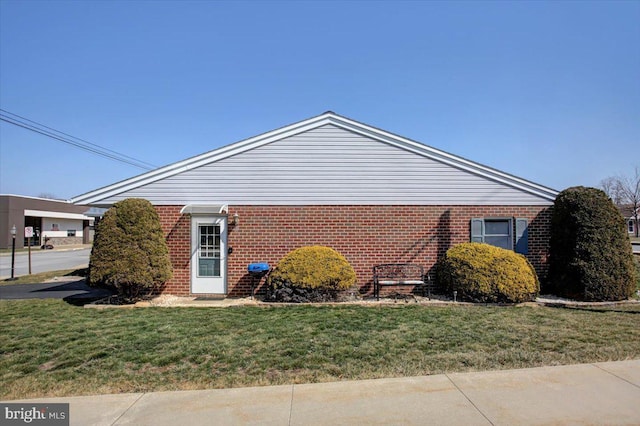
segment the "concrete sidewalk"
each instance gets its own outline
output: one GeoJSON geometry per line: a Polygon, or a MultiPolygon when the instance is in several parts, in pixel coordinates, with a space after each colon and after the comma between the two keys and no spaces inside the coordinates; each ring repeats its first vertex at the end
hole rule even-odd
{"type": "Polygon", "coordinates": [[[272,425],[352,425],[356,424],[413,425],[544,425],[548,424],[613,425],[640,425],[640,360],[514,370],[451,374],[405,378],[195,391],[161,392],[27,400],[40,403],[69,402],[71,425],[239,425],[249,424],[272,425]]]}

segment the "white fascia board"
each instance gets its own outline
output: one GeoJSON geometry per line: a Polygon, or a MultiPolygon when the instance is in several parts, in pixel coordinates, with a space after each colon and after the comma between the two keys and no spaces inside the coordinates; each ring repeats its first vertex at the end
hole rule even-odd
{"type": "Polygon", "coordinates": [[[556,198],[558,191],[486,166],[411,140],[343,117],[338,117],[338,121],[330,120],[331,124],[362,135],[406,150],[452,166],[487,178],[533,194],[552,201],[556,198]]]}
{"type": "Polygon", "coordinates": [[[70,213],[47,211],[33,210],[25,209],[23,215],[33,217],[42,217],[60,219],[90,220],[94,220],[94,218],[83,215],[85,214],[75,213],[70,213]]]}
{"type": "Polygon", "coordinates": [[[0,194],[0,196],[4,196],[20,198],[38,200],[50,202],[55,202],[64,204],[68,204],[70,203],[66,200],[58,199],[46,198],[30,196],[14,194],[0,194]]]}

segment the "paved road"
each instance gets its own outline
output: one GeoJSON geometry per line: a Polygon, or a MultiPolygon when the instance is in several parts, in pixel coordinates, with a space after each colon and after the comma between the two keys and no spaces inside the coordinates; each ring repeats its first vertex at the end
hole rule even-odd
{"type": "MultiPolygon", "coordinates": [[[[88,265],[91,249],[85,248],[86,249],[64,250],[44,250],[36,249],[32,250],[32,273],[36,273],[81,267],[85,267],[88,265]]],[[[15,261],[15,276],[28,275],[28,253],[21,252],[16,254],[15,261]]],[[[0,279],[4,279],[10,277],[11,273],[11,255],[2,255],[0,258],[0,279]]]]}
{"type": "Polygon", "coordinates": [[[64,299],[70,301],[90,301],[100,299],[112,295],[108,290],[92,288],[86,285],[84,279],[82,280],[36,284],[0,285],[0,299],[46,299],[50,298],[57,299],[64,299]]]}

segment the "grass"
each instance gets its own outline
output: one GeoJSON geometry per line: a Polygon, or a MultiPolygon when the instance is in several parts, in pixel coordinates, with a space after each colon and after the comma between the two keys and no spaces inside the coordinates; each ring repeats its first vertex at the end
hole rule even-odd
{"type": "Polygon", "coordinates": [[[0,399],[188,389],[218,388],[423,375],[451,372],[503,369],[640,358],[640,306],[595,310],[523,307],[431,307],[404,305],[396,307],[320,306],[210,308],[86,309],[71,306],[59,301],[0,301],[0,399]]]}
{"type": "Polygon", "coordinates": [[[52,279],[56,277],[71,276],[86,276],[86,268],[82,269],[70,269],[46,272],[16,277],[16,279],[11,281],[9,280],[0,280],[0,286],[4,285],[27,284],[32,284],[43,283],[48,280],[52,279]]]}

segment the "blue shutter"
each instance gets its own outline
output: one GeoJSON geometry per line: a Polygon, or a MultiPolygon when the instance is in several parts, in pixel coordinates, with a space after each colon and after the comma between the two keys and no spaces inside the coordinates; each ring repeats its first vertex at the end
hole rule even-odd
{"type": "Polygon", "coordinates": [[[515,252],[522,254],[528,254],[528,220],[525,218],[516,218],[516,241],[515,252]]]}
{"type": "Polygon", "coordinates": [[[484,243],[484,219],[480,218],[471,218],[471,242],[475,242],[484,243]]]}

